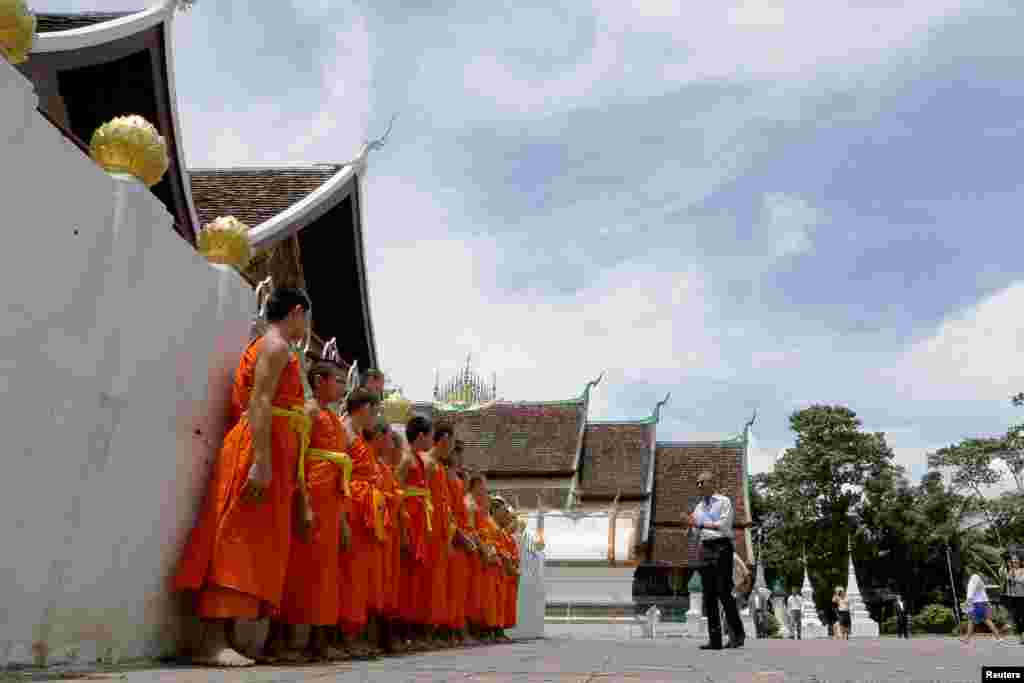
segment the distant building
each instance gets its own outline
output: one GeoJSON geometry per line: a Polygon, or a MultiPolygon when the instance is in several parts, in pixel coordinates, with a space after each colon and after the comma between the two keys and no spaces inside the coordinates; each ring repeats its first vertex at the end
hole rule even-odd
{"type": "MultiPolygon", "coordinates": [[[[495,378],[487,381],[467,366],[443,386],[436,384],[433,401],[414,403],[414,411],[452,423],[457,437],[466,443],[465,464],[487,475],[491,491],[507,498],[527,520],[531,533],[545,542],[549,615],[573,605],[577,614],[633,614],[641,602],[634,600],[634,579],[646,586],[677,584],[688,578],[696,550],[689,541],[683,518],[697,502],[696,476],[705,469],[715,472],[723,492],[733,498],[739,525],[749,520],[747,490],[747,433],[722,441],[658,442],[656,433],[662,401],[647,418],[599,422],[588,419],[589,393],[600,379],[588,383],[580,396],[558,401],[507,401],[498,398],[495,378]]],[[[750,562],[751,545],[748,531],[737,531],[737,552],[750,562]]]]}

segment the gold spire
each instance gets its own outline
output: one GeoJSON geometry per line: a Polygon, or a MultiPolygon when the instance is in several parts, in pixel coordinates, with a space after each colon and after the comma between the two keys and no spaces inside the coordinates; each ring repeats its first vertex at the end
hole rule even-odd
{"type": "Polygon", "coordinates": [[[12,64],[20,64],[27,60],[33,43],[36,30],[36,18],[29,10],[24,0],[0,0],[0,53],[12,64]]]}

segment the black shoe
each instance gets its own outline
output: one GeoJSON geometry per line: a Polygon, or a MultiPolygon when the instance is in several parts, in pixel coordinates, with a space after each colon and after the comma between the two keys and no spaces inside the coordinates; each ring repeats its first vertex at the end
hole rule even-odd
{"type": "Polygon", "coordinates": [[[704,650],[719,650],[723,649],[721,645],[714,645],[710,643],[699,645],[699,649],[704,650]]]}
{"type": "Polygon", "coordinates": [[[744,643],[744,639],[740,639],[735,641],[731,640],[725,644],[725,649],[738,649],[743,647],[744,643]]]}

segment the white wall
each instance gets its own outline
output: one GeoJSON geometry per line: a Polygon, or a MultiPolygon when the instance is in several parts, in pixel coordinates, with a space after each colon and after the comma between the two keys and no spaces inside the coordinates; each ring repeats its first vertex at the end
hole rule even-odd
{"type": "Polygon", "coordinates": [[[50,663],[77,656],[84,661],[105,655],[121,658],[160,654],[173,647],[177,618],[165,586],[196,512],[208,466],[222,439],[231,374],[247,337],[254,304],[251,289],[233,270],[211,266],[176,235],[165,207],[139,182],[109,177],[35,112],[36,98],[29,83],[5,61],[0,59],[0,209],[6,234],[0,254],[0,285],[6,305],[0,349],[0,432],[3,436],[3,475],[0,479],[0,665],[33,660],[34,652],[48,652],[50,663]]]}
{"type": "Polygon", "coordinates": [[[632,602],[634,567],[579,567],[553,566],[546,569],[547,601],[554,602],[619,604],[632,602]]]}

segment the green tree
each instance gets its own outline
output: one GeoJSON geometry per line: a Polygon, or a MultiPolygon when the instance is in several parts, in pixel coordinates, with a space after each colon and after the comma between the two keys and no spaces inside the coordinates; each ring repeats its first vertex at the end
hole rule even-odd
{"type": "Polygon", "coordinates": [[[785,529],[785,539],[778,539],[775,550],[784,564],[790,564],[794,555],[806,551],[807,563],[815,589],[815,604],[823,608],[830,599],[834,585],[845,585],[848,563],[848,544],[868,483],[898,471],[893,461],[894,455],[882,433],[866,433],[861,430],[862,424],[855,412],[844,406],[815,405],[790,415],[790,426],[797,436],[794,447],[787,450],[776,464],[770,478],[769,492],[777,501],[778,526],[785,529]]]}

